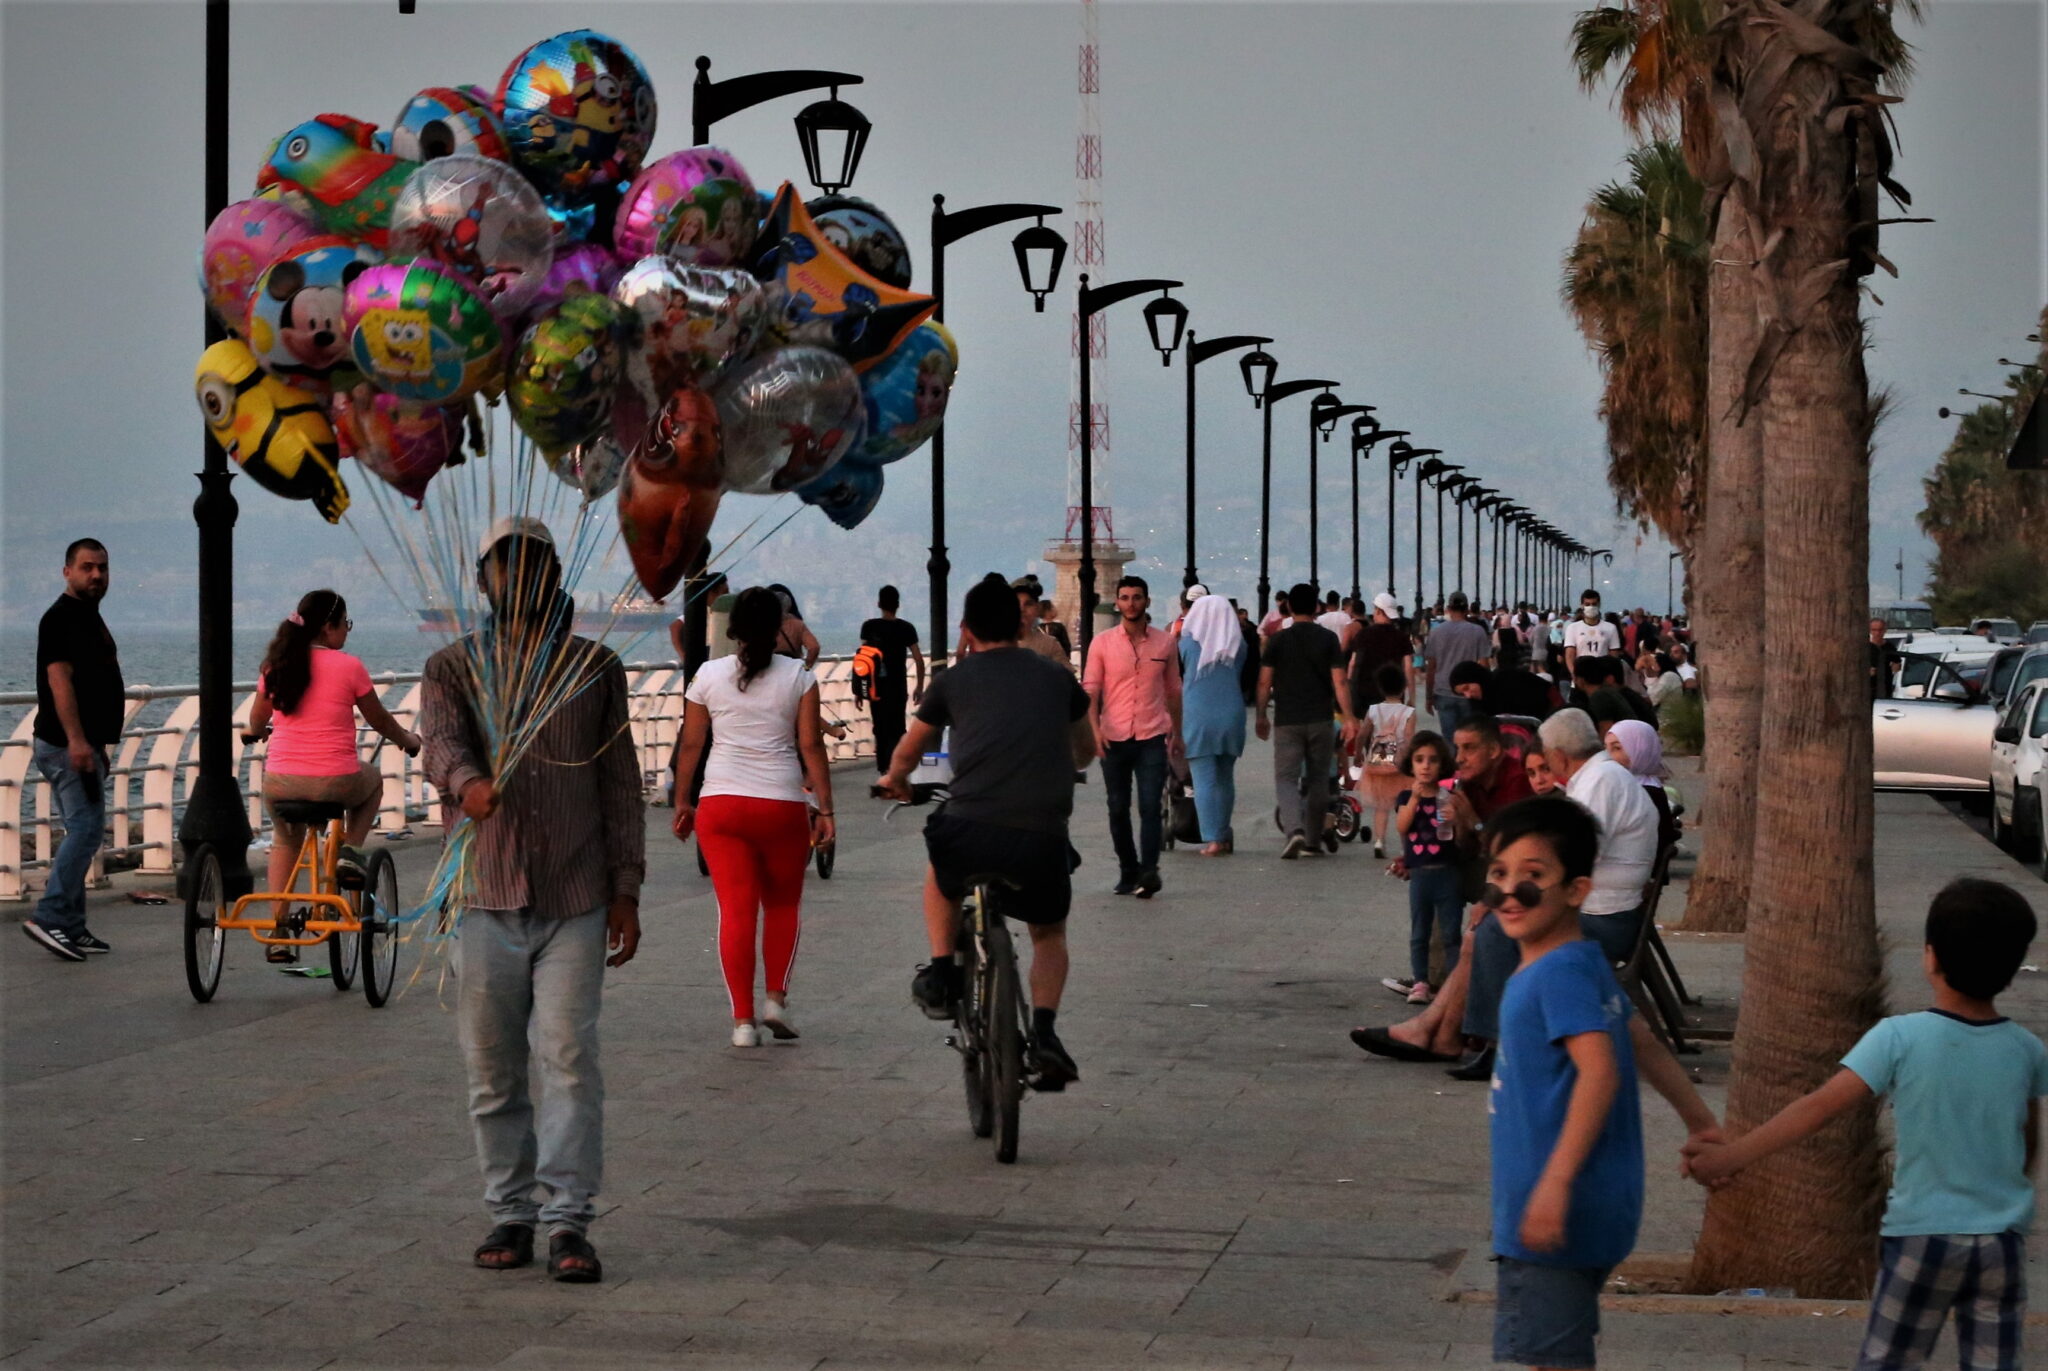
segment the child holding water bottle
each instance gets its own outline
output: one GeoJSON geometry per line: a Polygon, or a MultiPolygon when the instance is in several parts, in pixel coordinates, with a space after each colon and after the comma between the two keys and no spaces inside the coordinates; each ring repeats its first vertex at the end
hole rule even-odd
{"type": "Polygon", "coordinates": [[[1427,1005],[1433,997],[1429,968],[1433,930],[1441,930],[1446,947],[1444,973],[1448,978],[1458,956],[1462,907],[1459,873],[1460,845],[1471,840],[1448,796],[1454,784],[1454,756],[1448,743],[1437,732],[1417,732],[1401,761],[1401,770],[1411,784],[1397,796],[1394,826],[1402,845],[1396,868],[1409,882],[1411,965],[1407,998],[1412,1005],[1427,1005]]]}

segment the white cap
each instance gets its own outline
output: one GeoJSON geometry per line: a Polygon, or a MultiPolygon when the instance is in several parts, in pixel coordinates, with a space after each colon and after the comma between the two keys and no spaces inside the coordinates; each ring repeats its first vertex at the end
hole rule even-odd
{"type": "Polygon", "coordinates": [[[1191,604],[1196,600],[1205,596],[1210,593],[1205,586],[1197,583],[1187,587],[1184,591],[1183,595],[1186,602],[1191,604]]]}
{"type": "Polygon", "coordinates": [[[555,544],[552,534],[544,522],[534,517],[523,515],[502,516],[495,521],[480,543],[478,554],[479,560],[487,556],[501,542],[514,537],[531,539],[553,549],[555,544]]]}
{"type": "Polygon", "coordinates": [[[1398,600],[1391,594],[1383,591],[1375,596],[1373,602],[1375,608],[1391,617],[1399,616],[1400,608],[1398,600]]]}

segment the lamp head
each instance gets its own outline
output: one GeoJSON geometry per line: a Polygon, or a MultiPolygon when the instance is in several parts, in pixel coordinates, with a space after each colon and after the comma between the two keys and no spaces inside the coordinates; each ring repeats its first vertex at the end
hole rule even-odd
{"type": "Polygon", "coordinates": [[[1144,315],[1153,345],[1160,353],[1163,365],[1170,365],[1172,353],[1179,347],[1185,329],[1188,313],[1187,306],[1163,291],[1161,296],[1146,305],[1144,315]]]}
{"type": "Polygon", "coordinates": [[[1327,439],[1333,435],[1337,421],[1335,411],[1341,407],[1341,400],[1331,391],[1324,391],[1315,396],[1311,402],[1311,421],[1322,438],[1327,439]]]}
{"type": "Polygon", "coordinates": [[[1068,246],[1064,237],[1040,218],[1034,225],[1021,231],[1013,240],[1013,247],[1025,288],[1033,296],[1035,312],[1043,312],[1047,296],[1055,289],[1068,246]]]}
{"type": "Polygon", "coordinates": [[[806,106],[794,119],[808,178],[825,194],[837,194],[852,183],[871,127],[870,122],[857,108],[839,99],[834,85],[829,98],[806,106]]]}
{"type": "Polygon", "coordinates": [[[1240,368],[1247,392],[1254,401],[1255,408],[1262,407],[1268,390],[1277,371],[1277,360],[1261,348],[1257,348],[1240,358],[1240,368]]]}

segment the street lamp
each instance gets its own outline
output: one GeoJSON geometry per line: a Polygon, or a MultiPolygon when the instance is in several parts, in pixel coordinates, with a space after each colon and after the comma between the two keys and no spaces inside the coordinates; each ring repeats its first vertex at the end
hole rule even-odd
{"type": "MultiPolygon", "coordinates": [[[[1185,353],[1186,390],[1185,413],[1185,543],[1184,588],[1197,583],[1196,552],[1196,369],[1202,362],[1246,347],[1261,347],[1273,340],[1262,336],[1238,335],[1202,340],[1189,333],[1185,353]]],[[[1241,366],[1251,362],[1254,357],[1263,357],[1268,365],[1273,360],[1262,352],[1256,352],[1241,360],[1241,366]]],[[[1254,391],[1255,404],[1261,392],[1254,391]]],[[[1270,370],[1264,378],[1270,380],[1270,370]]]]}
{"type": "Polygon", "coordinates": [[[1343,405],[1333,393],[1325,392],[1311,402],[1311,416],[1309,480],[1310,584],[1321,594],[1319,575],[1319,442],[1332,436],[1338,422],[1346,415],[1369,416],[1376,408],[1369,405],[1343,405]]]}
{"type": "MultiPolygon", "coordinates": [[[[192,521],[199,527],[199,774],[185,794],[185,814],[178,824],[178,843],[186,856],[177,876],[181,895],[232,900],[249,892],[249,816],[235,772],[234,737],[235,519],[239,514],[227,452],[204,428],[198,499],[192,501],[192,521]],[[219,890],[205,893],[202,852],[211,852],[219,890]]],[[[206,0],[206,224],[228,205],[228,0],[206,0]]],[[[208,348],[226,336],[210,311],[202,311],[208,348]]]]}
{"type": "Polygon", "coordinates": [[[1256,408],[1262,408],[1269,388],[1277,370],[1277,361],[1261,347],[1248,354],[1240,360],[1240,369],[1248,393],[1252,399],[1256,408]]]}
{"type": "MultiPolygon", "coordinates": [[[[1323,379],[1305,379],[1273,384],[1270,370],[1265,370],[1262,390],[1253,393],[1263,410],[1260,545],[1260,571],[1257,589],[1257,600],[1262,614],[1268,602],[1270,590],[1269,567],[1271,515],[1272,431],[1272,412],[1278,402],[1296,394],[1333,388],[1337,382],[1323,379]]],[[[1257,352],[1243,362],[1249,387],[1254,375],[1254,359],[1265,355],[1257,352]]]]}
{"type": "Polygon", "coordinates": [[[1417,466],[1414,505],[1414,534],[1415,572],[1414,591],[1418,613],[1424,602],[1422,567],[1423,563],[1422,542],[1422,488],[1439,464],[1432,459],[1442,454],[1442,449],[1424,448],[1409,448],[1404,455],[1404,463],[1420,459],[1417,466]]]}
{"type": "MultiPolygon", "coordinates": [[[[1046,295],[1055,287],[1067,246],[1064,237],[1044,224],[1044,216],[1060,214],[1059,207],[1037,204],[997,204],[947,212],[943,194],[934,194],[931,227],[931,295],[934,301],[934,318],[943,322],[945,305],[945,250],[950,244],[985,229],[1026,218],[1038,220],[1013,238],[1013,247],[1026,290],[1033,295],[1036,312],[1042,312],[1046,295]]],[[[949,630],[948,595],[949,560],[945,534],[945,426],[942,422],[931,438],[931,547],[927,565],[931,619],[930,646],[936,670],[943,667],[953,635],[949,630]]]]}
{"type": "MultiPolygon", "coordinates": [[[[1091,285],[1088,273],[1082,273],[1077,300],[1078,339],[1087,340],[1080,366],[1081,509],[1080,636],[1084,656],[1092,640],[1094,613],[1097,602],[1094,550],[1092,369],[1094,362],[1091,326],[1092,316],[1126,299],[1152,292],[1163,293],[1182,286],[1181,281],[1149,278],[1127,280],[1098,287],[1091,285]]],[[[1187,309],[1176,301],[1171,309],[1147,308],[1146,320],[1153,344],[1167,361],[1179,343],[1187,309]]]]}
{"type": "Polygon", "coordinates": [[[1456,523],[1457,558],[1451,584],[1453,590],[1466,591],[1464,553],[1464,524],[1463,520],[1464,492],[1477,484],[1477,478],[1467,474],[1461,474],[1439,481],[1439,496],[1447,492],[1451,495],[1456,523]]]}
{"type": "Polygon", "coordinates": [[[696,59],[697,77],[692,89],[692,141],[699,146],[709,143],[712,125],[731,115],[773,99],[814,90],[829,89],[830,98],[807,105],[794,119],[808,178],[825,194],[835,194],[852,183],[872,125],[858,109],[838,98],[838,87],[862,84],[864,77],[844,72],[794,69],[756,73],[714,82],[710,79],[711,58],[701,55],[696,59]]]}
{"type": "Polygon", "coordinates": [[[1362,599],[1360,565],[1359,465],[1370,458],[1373,447],[1382,441],[1398,440],[1409,436],[1409,430],[1381,430],[1370,416],[1363,416],[1354,421],[1352,444],[1351,485],[1352,525],[1352,594],[1354,599],[1362,599]]]}
{"type": "Polygon", "coordinates": [[[1188,313],[1186,305],[1167,294],[1149,302],[1143,311],[1148,331],[1154,346],[1160,353],[1163,367],[1170,365],[1172,354],[1179,346],[1184,335],[1188,313]]]}
{"type": "Polygon", "coordinates": [[[1442,511],[1445,483],[1453,474],[1462,471],[1462,466],[1441,463],[1431,460],[1421,470],[1421,475],[1430,480],[1436,491],[1436,567],[1438,575],[1438,589],[1437,604],[1446,603],[1446,590],[1444,572],[1442,564],[1443,542],[1442,511]]]}
{"type": "Polygon", "coordinates": [[[1396,440],[1389,450],[1386,528],[1387,532],[1387,589],[1389,594],[1399,598],[1395,573],[1396,553],[1396,501],[1398,476],[1412,456],[1414,449],[1404,440],[1396,440]]]}

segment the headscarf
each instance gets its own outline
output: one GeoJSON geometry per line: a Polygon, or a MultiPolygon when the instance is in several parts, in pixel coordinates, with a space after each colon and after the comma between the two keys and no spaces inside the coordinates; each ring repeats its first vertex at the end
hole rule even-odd
{"type": "Polygon", "coordinates": [[[1610,731],[1620,742],[1630,760],[1630,772],[1646,786],[1661,787],[1666,772],[1663,764],[1661,740],[1656,728],[1638,719],[1624,719],[1614,723],[1610,731]]]}
{"type": "Polygon", "coordinates": [[[1199,655],[1193,675],[1200,675],[1218,666],[1234,666],[1244,649],[1242,630],[1226,597],[1210,594],[1194,600],[1182,623],[1182,635],[1193,640],[1198,645],[1199,655]]]}

